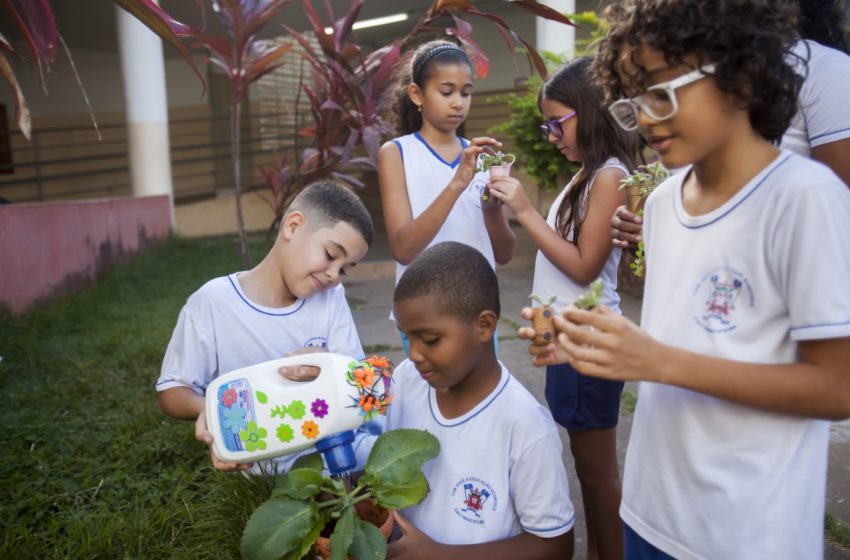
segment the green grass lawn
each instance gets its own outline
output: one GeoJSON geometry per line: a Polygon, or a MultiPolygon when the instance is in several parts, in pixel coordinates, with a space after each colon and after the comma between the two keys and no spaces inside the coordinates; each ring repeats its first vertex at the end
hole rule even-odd
{"type": "MultiPolygon", "coordinates": [[[[178,314],[187,297],[209,279],[238,269],[238,251],[233,237],[199,240],[171,239],[111,273],[93,288],[17,319],[0,312],[0,386],[5,404],[0,410],[2,460],[0,464],[0,521],[3,531],[0,558],[232,558],[234,542],[214,523],[221,520],[222,488],[227,491],[228,477],[213,472],[202,445],[194,440],[192,424],[167,419],[158,408],[154,388],[163,355],[178,314]]],[[[255,263],[266,250],[262,238],[252,239],[252,252],[255,263]]],[[[234,513],[246,504],[233,504],[234,513]]]]}

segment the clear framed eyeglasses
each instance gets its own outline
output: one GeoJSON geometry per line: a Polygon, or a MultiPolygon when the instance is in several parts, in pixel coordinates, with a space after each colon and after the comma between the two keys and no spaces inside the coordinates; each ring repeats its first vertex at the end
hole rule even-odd
{"type": "Polygon", "coordinates": [[[704,78],[714,73],[716,64],[708,64],[672,80],[649,87],[643,94],[630,98],[621,99],[611,104],[608,109],[619,126],[629,132],[638,129],[638,121],[639,111],[643,111],[652,119],[656,121],[664,121],[674,116],[678,110],[678,105],[675,90],[704,78]]]}

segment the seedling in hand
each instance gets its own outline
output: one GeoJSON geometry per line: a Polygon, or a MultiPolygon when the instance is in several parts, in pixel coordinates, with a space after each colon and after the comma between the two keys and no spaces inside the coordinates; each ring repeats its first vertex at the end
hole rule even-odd
{"type": "MultiPolygon", "coordinates": [[[[649,194],[661,183],[669,177],[669,172],[659,161],[648,165],[639,167],[620,181],[620,190],[625,190],[627,197],[627,206],[630,212],[642,216],[644,203],[649,194]]],[[[635,276],[642,276],[644,271],[643,259],[645,254],[645,246],[642,239],[637,245],[633,261],[629,265],[635,276]]]]}
{"type": "Polygon", "coordinates": [[[585,294],[577,299],[574,303],[575,306],[581,309],[587,310],[591,310],[598,305],[602,294],[603,285],[602,280],[596,279],[590,286],[590,290],[585,294]]]}
{"type": "MultiPolygon", "coordinates": [[[[504,177],[509,175],[511,166],[516,160],[515,154],[509,153],[503,153],[499,150],[494,153],[483,153],[479,156],[475,170],[476,173],[489,170],[490,178],[504,177]]],[[[490,198],[489,188],[485,188],[481,195],[482,201],[488,201],[490,198]]]]}

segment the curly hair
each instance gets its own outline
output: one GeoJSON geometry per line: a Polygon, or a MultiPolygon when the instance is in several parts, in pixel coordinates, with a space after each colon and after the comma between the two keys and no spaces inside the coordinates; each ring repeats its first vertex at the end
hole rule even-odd
{"type": "Polygon", "coordinates": [[[389,120],[394,123],[397,133],[401,135],[409,134],[420,130],[423,124],[422,116],[418,109],[408,95],[408,88],[411,83],[416,84],[420,89],[424,90],[426,82],[432,77],[435,68],[440,65],[459,64],[466,64],[472,71],[473,67],[468,54],[458,45],[452,42],[444,40],[433,40],[420,45],[398,64],[394,84],[388,91],[388,96],[382,104],[389,120]]]}
{"type": "Polygon", "coordinates": [[[795,73],[795,67],[805,69],[805,63],[790,50],[797,39],[798,12],[795,4],[787,0],[625,0],[619,4],[609,6],[605,14],[611,26],[609,35],[602,42],[592,71],[602,85],[609,101],[626,96],[626,89],[645,86],[645,69],[639,62],[639,49],[644,46],[660,51],[670,66],[686,65],[685,57],[697,56],[696,68],[708,63],[715,63],[714,82],[722,92],[732,95],[747,107],[752,128],[768,141],[775,142],[781,138],[797,111],[797,99],[804,77],[795,73]]]}
{"type": "Polygon", "coordinates": [[[802,38],[812,40],[822,45],[836,49],[849,54],[847,34],[842,27],[842,22],[845,17],[837,0],[797,0],[800,12],[799,30],[802,38]]]}

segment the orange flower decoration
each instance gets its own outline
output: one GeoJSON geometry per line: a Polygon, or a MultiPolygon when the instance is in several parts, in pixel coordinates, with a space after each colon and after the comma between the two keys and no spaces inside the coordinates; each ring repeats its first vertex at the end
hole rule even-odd
{"type": "Polygon", "coordinates": [[[359,400],[358,405],[361,409],[367,413],[369,413],[372,409],[378,407],[379,403],[376,398],[370,395],[362,395],[359,400]]]}
{"type": "Polygon", "coordinates": [[[369,368],[363,367],[357,367],[353,373],[357,386],[365,388],[370,387],[374,382],[375,376],[375,372],[370,366],[369,368]]]}
{"type": "Polygon", "coordinates": [[[391,367],[388,358],[384,357],[380,357],[375,355],[372,356],[363,360],[374,367],[386,368],[391,367]]]}
{"type": "Polygon", "coordinates": [[[316,439],[319,434],[319,427],[314,421],[308,420],[303,423],[301,429],[304,436],[309,439],[316,439]]]}

